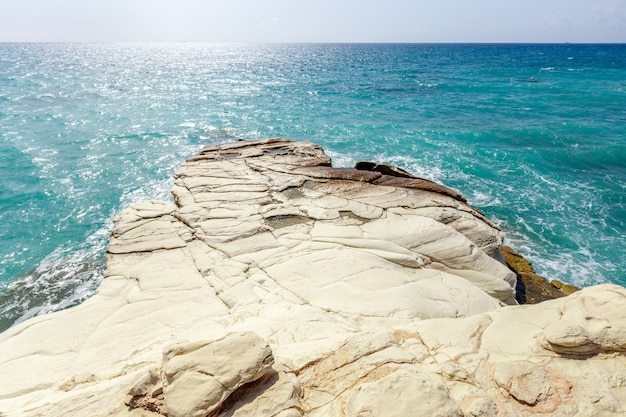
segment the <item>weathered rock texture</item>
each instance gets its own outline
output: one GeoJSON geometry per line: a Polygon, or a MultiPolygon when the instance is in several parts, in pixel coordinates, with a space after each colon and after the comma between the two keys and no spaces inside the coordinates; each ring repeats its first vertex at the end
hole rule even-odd
{"type": "Polygon", "coordinates": [[[626,290],[613,284],[588,288],[567,297],[531,306],[513,306],[516,275],[505,266],[500,250],[501,232],[452,190],[386,166],[363,162],[354,169],[331,169],[329,158],[316,145],[273,139],[255,143],[239,142],[206,149],[180,167],[172,191],[175,202],[146,202],[122,212],[117,219],[108,249],[107,274],[95,296],[75,308],[32,319],[0,334],[0,416],[262,416],[266,417],[331,416],[556,416],[625,415],[626,406],[626,290]]]}

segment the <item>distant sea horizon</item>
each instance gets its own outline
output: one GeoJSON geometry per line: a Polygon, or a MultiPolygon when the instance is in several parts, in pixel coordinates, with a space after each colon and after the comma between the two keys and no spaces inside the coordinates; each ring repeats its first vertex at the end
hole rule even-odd
{"type": "Polygon", "coordinates": [[[626,285],[626,191],[626,44],[615,43],[201,43],[191,42],[0,42],[0,330],[33,316],[75,305],[93,294],[104,274],[106,245],[115,215],[128,206],[149,199],[170,199],[169,190],[175,169],[204,146],[242,139],[273,137],[312,141],[324,147],[336,166],[351,166],[361,160],[389,163],[457,190],[501,227],[508,243],[533,262],[540,275],[580,286],[609,282],[626,285]]]}
{"type": "Polygon", "coordinates": [[[220,44],[229,45],[251,46],[268,45],[317,45],[321,46],[328,45],[414,45],[419,46],[442,45],[536,45],[583,45],[626,45],[626,41],[622,42],[607,41],[601,42],[596,42],[590,41],[586,42],[552,41],[536,41],[532,42],[516,41],[340,41],[261,41],[257,42],[243,41],[224,41],[190,40],[185,41],[177,40],[102,40],[98,41],[92,40],[0,40],[0,44],[83,44],[87,45],[108,44],[191,44],[214,45],[220,44]]]}

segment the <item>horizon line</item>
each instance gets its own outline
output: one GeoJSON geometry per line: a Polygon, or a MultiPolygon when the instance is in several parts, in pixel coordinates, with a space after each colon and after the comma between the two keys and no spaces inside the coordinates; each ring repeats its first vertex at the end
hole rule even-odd
{"type": "Polygon", "coordinates": [[[135,41],[131,40],[123,41],[116,41],[112,40],[108,41],[6,41],[0,40],[0,44],[203,44],[226,45],[336,45],[382,45],[386,44],[424,45],[626,45],[626,41],[620,42],[596,42],[592,41],[586,42],[572,42],[568,41],[556,42],[552,41],[530,42],[523,42],[517,41],[513,42],[473,41],[371,41],[269,41],[265,42],[251,41],[187,41],[147,40],[135,41]]]}

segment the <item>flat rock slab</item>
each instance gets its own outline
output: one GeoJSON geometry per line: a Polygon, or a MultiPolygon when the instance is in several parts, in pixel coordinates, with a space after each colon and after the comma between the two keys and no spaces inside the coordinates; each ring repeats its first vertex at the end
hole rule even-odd
{"type": "Polygon", "coordinates": [[[95,296],[74,308],[28,320],[0,334],[0,374],[7,383],[0,384],[0,416],[262,416],[466,415],[622,415],[626,410],[625,355],[626,292],[621,287],[606,285],[583,290],[568,297],[531,306],[515,306],[516,274],[507,269],[500,251],[502,235],[499,229],[453,190],[390,166],[361,162],[354,168],[332,168],[330,159],[318,145],[269,138],[258,142],[236,142],[203,149],[175,172],[174,202],[155,201],[138,204],[118,215],[108,248],[106,275],[95,296]]]}

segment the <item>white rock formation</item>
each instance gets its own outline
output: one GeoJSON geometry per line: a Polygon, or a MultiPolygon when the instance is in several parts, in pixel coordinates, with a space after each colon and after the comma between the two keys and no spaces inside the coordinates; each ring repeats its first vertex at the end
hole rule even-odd
{"type": "Polygon", "coordinates": [[[626,414],[626,290],[610,284],[589,288],[568,297],[531,306],[504,306],[514,303],[515,275],[500,262],[501,232],[452,190],[386,166],[360,164],[358,169],[334,169],[320,147],[307,143],[272,139],[259,142],[237,142],[205,149],[180,167],[172,190],[175,202],[144,202],[119,214],[108,248],[107,273],[96,295],[77,307],[29,320],[0,334],[0,416],[336,416],[618,416],[626,414]]]}

